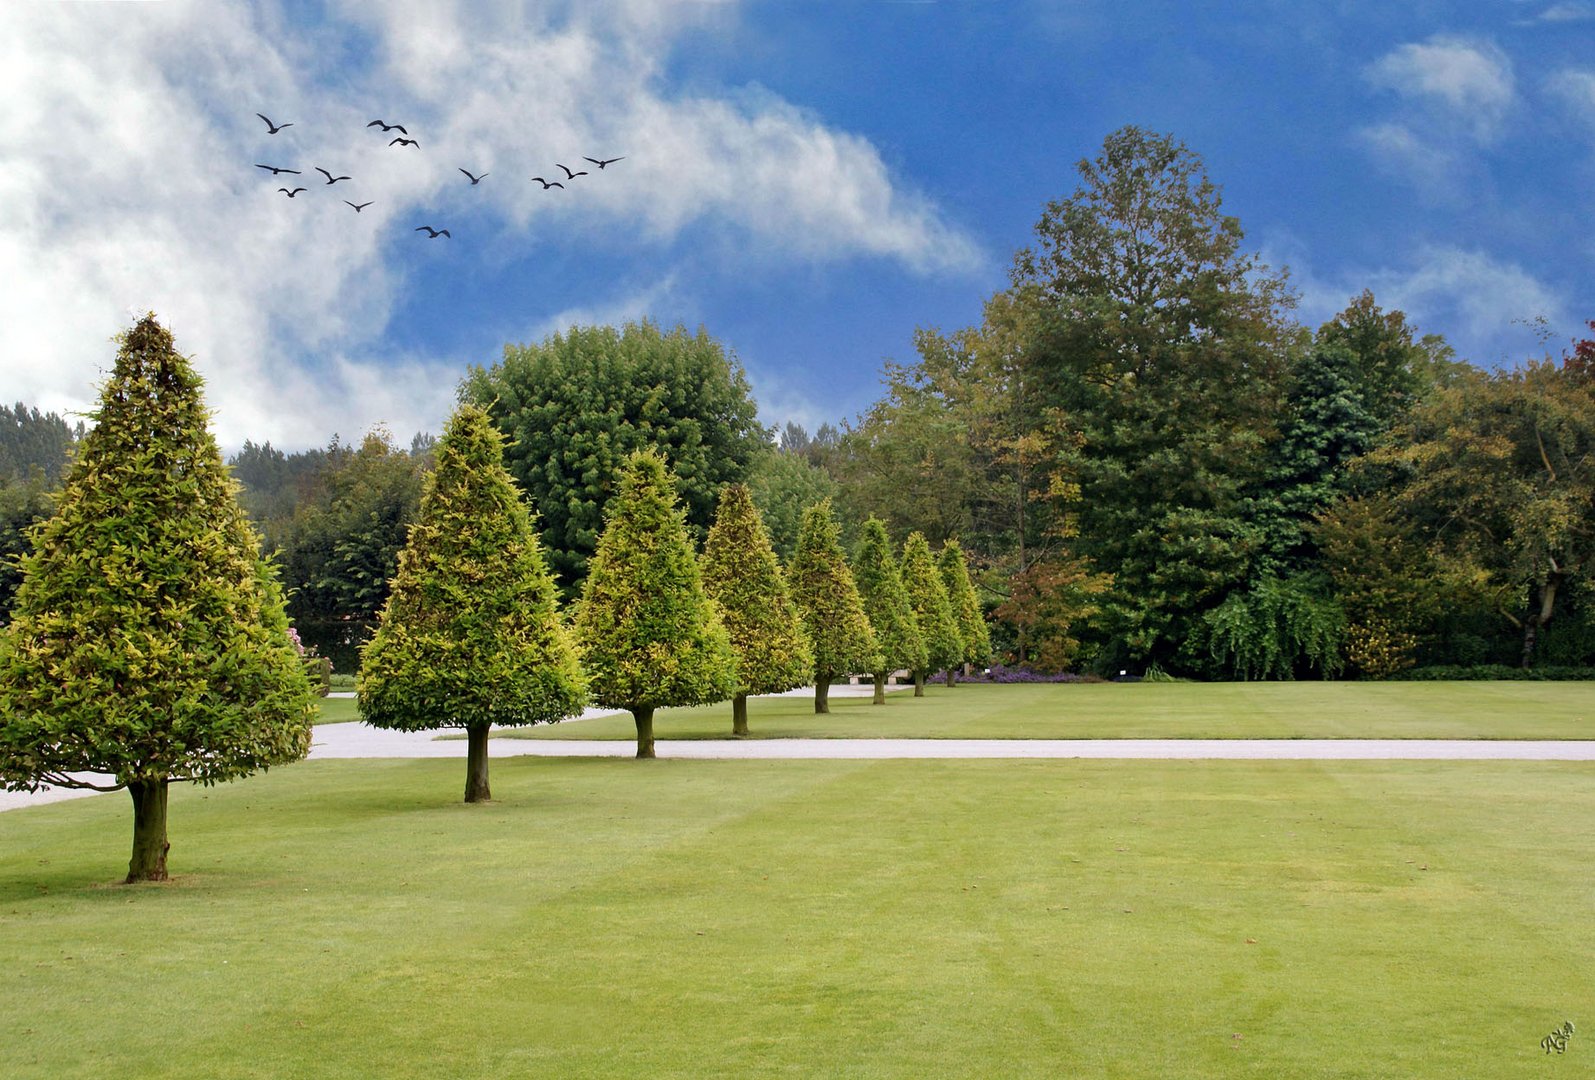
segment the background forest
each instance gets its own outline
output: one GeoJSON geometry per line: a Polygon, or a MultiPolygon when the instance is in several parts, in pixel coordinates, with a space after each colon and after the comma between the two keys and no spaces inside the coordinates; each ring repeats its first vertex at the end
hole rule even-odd
{"type": "MultiPolygon", "coordinates": [[[[829,497],[851,552],[867,517],[881,517],[898,546],[910,532],[961,542],[981,591],[999,661],[1040,671],[1226,678],[1410,677],[1517,672],[1569,676],[1595,663],[1595,461],[1595,340],[1578,341],[1500,369],[1479,368],[1365,290],[1322,327],[1298,325],[1288,275],[1252,255],[1198,156],[1172,137],[1125,127],[1079,168],[1079,187],[1044,208],[1031,245],[1015,254],[1008,288],[988,299],[980,326],[919,332],[913,362],[885,365],[883,396],[862,416],[817,430],[764,428],[737,359],[707,333],[640,325],[576,328],[535,345],[509,345],[499,363],[466,373],[459,398],[483,405],[510,442],[505,463],[533,504],[552,567],[567,598],[578,594],[621,463],[633,449],[657,447],[677,476],[689,523],[701,544],[723,485],[746,482],[783,559],[791,558],[803,509],[829,497]]],[[[279,564],[298,631],[348,672],[382,605],[432,457],[433,437],[417,434],[406,447],[383,431],[295,453],[249,442],[230,460],[245,506],[279,564]]],[[[0,545],[10,557],[25,549],[27,526],[50,512],[50,493],[83,426],[20,404],[0,410],[0,545]]],[[[9,557],[0,572],[0,609],[8,608],[16,573],[9,557]]]]}

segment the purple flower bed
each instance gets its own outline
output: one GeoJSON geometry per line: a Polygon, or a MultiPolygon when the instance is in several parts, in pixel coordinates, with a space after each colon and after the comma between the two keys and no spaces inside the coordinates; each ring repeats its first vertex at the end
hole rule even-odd
{"type": "MultiPolygon", "coordinates": [[[[960,682],[997,683],[1076,683],[1101,680],[1072,673],[1057,673],[1053,674],[1037,672],[1026,667],[1008,667],[1000,664],[991,666],[982,673],[978,673],[968,676],[959,675],[960,682]]],[[[938,673],[933,679],[943,680],[946,673],[938,673]]]]}

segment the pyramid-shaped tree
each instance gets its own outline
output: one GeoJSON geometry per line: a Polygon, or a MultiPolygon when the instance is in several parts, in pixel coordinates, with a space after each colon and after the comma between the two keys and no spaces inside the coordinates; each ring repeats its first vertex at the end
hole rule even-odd
{"type": "Polygon", "coordinates": [[[361,717],[375,726],[403,730],[464,727],[468,740],[465,802],[489,801],[488,733],[491,727],[555,722],[582,710],[586,691],[573,642],[556,609],[556,590],[528,509],[502,462],[502,440],[485,409],[465,404],[455,413],[443,435],[375,634],[363,649],[358,695],[361,717]]]}
{"type": "Polygon", "coordinates": [[[738,685],[733,697],[733,735],[748,735],[747,698],[750,694],[776,693],[806,684],[813,667],[812,657],[768,533],[746,486],[732,483],[722,491],[716,518],[707,538],[702,561],[705,588],[718,605],[738,661],[738,685]]]}
{"type": "Polygon", "coordinates": [[[9,788],[33,789],[41,784],[129,791],[135,811],[128,882],[166,880],[168,786],[173,782],[222,782],[307,756],[316,706],[302,662],[290,637],[280,589],[245,516],[210,429],[198,374],[175,349],[172,337],[150,314],[123,336],[115,367],[60,494],[56,514],[36,527],[9,627],[0,638],[0,777],[9,788]],[[82,772],[110,773],[111,783],[82,780],[82,772]]]}
{"type": "Polygon", "coordinates": [[[853,570],[865,611],[875,635],[881,663],[874,671],[874,704],[886,704],[886,680],[890,672],[899,669],[922,670],[927,664],[926,643],[908,599],[884,523],[873,516],[864,523],[853,564],[853,570]]]}
{"type": "MultiPolygon", "coordinates": [[[[960,663],[982,665],[989,659],[991,652],[989,631],[969,573],[965,555],[957,539],[947,539],[937,561],[964,647],[960,663]]],[[[948,685],[954,685],[953,667],[948,667],[948,685]]]]}
{"type": "Polygon", "coordinates": [[[832,512],[829,498],[805,510],[800,524],[797,548],[788,570],[788,579],[814,659],[815,713],[829,713],[828,694],[831,681],[838,676],[877,670],[880,666],[880,654],[854,578],[839,541],[839,528],[832,512]]]}
{"type": "Polygon", "coordinates": [[[637,728],[637,758],[654,758],[653,715],[658,707],[706,704],[731,698],[737,687],[736,659],[716,606],[707,598],[671,474],[657,452],[647,449],[630,454],[622,472],[619,491],[604,509],[605,526],[588,569],[575,625],[596,704],[631,711],[637,728]]]}
{"type": "Polygon", "coordinates": [[[905,543],[901,568],[905,589],[924,636],[927,650],[925,667],[914,670],[915,696],[922,696],[925,677],[933,671],[948,670],[961,661],[965,649],[938,565],[923,534],[917,531],[910,534],[905,543]]]}

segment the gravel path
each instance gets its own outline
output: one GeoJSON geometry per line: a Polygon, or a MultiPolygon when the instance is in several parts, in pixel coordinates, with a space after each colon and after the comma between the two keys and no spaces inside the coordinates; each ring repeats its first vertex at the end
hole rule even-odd
{"type": "MultiPolygon", "coordinates": [[[[833,759],[856,760],[925,759],[1386,760],[1454,760],[1595,761],[1595,741],[1393,740],[1216,740],[1096,739],[1070,740],[854,739],[660,740],[655,749],[661,759],[833,759]]],[[[358,722],[317,726],[310,759],[413,758],[464,758],[467,749],[464,740],[440,740],[435,732],[402,733],[372,728],[358,722]]],[[[531,756],[630,757],[636,752],[631,741],[492,739],[488,745],[491,757],[531,756]]],[[[33,793],[0,792],[0,811],[98,793],[65,788],[33,793]]]]}

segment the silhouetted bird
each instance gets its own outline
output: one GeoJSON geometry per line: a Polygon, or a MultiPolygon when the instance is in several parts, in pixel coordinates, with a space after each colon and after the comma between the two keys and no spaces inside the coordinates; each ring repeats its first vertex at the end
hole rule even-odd
{"type": "Polygon", "coordinates": [[[484,173],[479,176],[471,174],[468,170],[462,168],[458,169],[471,180],[472,187],[479,183],[481,179],[485,178],[488,174],[484,173]]]}
{"type": "Polygon", "coordinates": [[[360,204],[355,204],[346,200],[344,200],[346,204],[350,206],[358,213],[366,207],[372,204],[371,201],[360,204]]]}
{"type": "Polygon", "coordinates": [[[573,171],[562,164],[556,163],[557,167],[561,168],[566,174],[567,180],[573,179],[577,176],[588,175],[586,171],[573,171]]]}
{"type": "Polygon", "coordinates": [[[299,193],[308,190],[308,189],[300,187],[290,190],[286,188],[279,188],[278,190],[286,194],[290,199],[295,197],[299,193]]]}
{"type": "Polygon", "coordinates": [[[391,141],[389,145],[400,144],[414,146],[418,146],[419,144],[417,140],[400,137],[391,141]]]}
{"type": "Polygon", "coordinates": [[[256,167],[268,170],[275,176],[284,173],[295,175],[300,175],[300,171],[289,169],[276,167],[257,163],[256,167]]]}
{"type": "Polygon", "coordinates": [[[289,126],[294,126],[291,122],[279,125],[275,124],[266,116],[257,112],[256,115],[265,122],[268,128],[268,134],[274,135],[283,129],[289,126]]]}
{"type": "Polygon", "coordinates": [[[408,135],[407,131],[402,125],[396,124],[388,124],[380,120],[374,120],[368,123],[367,127],[381,126],[384,133],[391,130],[398,130],[402,133],[408,135]]]}
{"type": "Polygon", "coordinates": [[[326,183],[330,185],[342,180],[347,180],[352,178],[348,176],[339,176],[335,177],[327,170],[317,166],[315,171],[321,172],[327,179],[326,183]]]}
{"type": "Polygon", "coordinates": [[[564,184],[558,181],[550,182],[539,176],[533,176],[532,180],[539,182],[543,185],[543,189],[546,190],[551,187],[555,187],[564,188],[564,184]]]}
{"type": "Polygon", "coordinates": [[[604,169],[607,165],[625,159],[624,156],[610,159],[595,159],[588,157],[584,157],[584,160],[588,161],[596,165],[600,170],[604,169]]]}
{"type": "Polygon", "coordinates": [[[424,231],[428,233],[430,238],[436,239],[438,236],[451,237],[451,235],[447,229],[435,229],[429,225],[418,227],[413,231],[424,231]]]}

